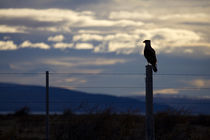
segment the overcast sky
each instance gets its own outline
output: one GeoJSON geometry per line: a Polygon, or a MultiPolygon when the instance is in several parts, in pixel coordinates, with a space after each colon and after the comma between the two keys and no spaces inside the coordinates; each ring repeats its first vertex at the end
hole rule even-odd
{"type": "MultiPolygon", "coordinates": [[[[140,95],[144,95],[144,80],[145,66],[147,63],[141,52],[144,47],[143,40],[147,39],[151,40],[152,46],[157,51],[158,65],[158,72],[154,76],[154,94],[168,94],[171,96],[184,96],[200,98],[210,98],[209,89],[204,89],[210,87],[210,51],[210,0],[140,0],[26,0],[0,0],[0,73],[41,73],[47,70],[54,73],[94,73],[98,74],[103,73],[126,73],[129,75],[80,75],[52,74],[50,77],[50,82],[52,86],[70,88],[95,93],[105,93],[119,96],[140,95]],[[201,76],[184,76],[162,75],[160,74],[198,74],[201,76]],[[123,87],[125,88],[80,88],[83,87],[123,87]]],[[[37,75],[1,75],[0,80],[2,82],[28,84],[44,85],[44,74],[37,75]]]]}

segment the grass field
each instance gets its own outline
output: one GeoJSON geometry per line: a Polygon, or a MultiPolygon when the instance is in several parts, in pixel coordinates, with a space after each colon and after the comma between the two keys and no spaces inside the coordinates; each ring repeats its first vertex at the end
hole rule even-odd
{"type": "MultiPolygon", "coordinates": [[[[119,114],[114,113],[109,110],[104,111],[99,113],[92,113],[79,115],[74,114],[69,111],[64,112],[64,114],[60,115],[51,115],[49,120],[50,124],[50,139],[53,140],[145,140],[145,119],[143,115],[137,115],[133,113],[129,113],[119,114]]],[[[202,115],[194,116],[177,111],[168,111],[155,114],[155,136],[157,140],[209,140],[210,136],[210,116],[202,115]]],[[[0,115],[0,140],[45,140],[45,115],[33,115],[21,113],[17,114],[4,115],[0,115]]]]}

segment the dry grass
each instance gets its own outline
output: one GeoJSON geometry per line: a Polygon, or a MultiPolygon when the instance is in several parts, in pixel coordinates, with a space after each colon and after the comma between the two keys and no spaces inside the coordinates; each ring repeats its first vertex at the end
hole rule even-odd
{"type": "MultiPolygon", "coordinates": [[[[113,113],[110,109],[102,111],[103,112],[76,115],[69,110],[65,110],[64,115],[50,115],[50,139],[53,140],[116,140],[138,140],[145,139],[145,124],[145,120],[143,115],[138,115],[131,112],[120,114],[113,113]]],[[[182,112],[173,110],[173,111],[170,110],[166,112],[157,113],[155,116],[155,135],[157,140],[209,140],[210,136],[210,116],[203,115],[195,116],[190,115],[182,112]]],[[[45,116],[41,115],[30,115],[26,114],[22,115],[21,114],[17,115],[0,115],[0,140],[9,140],[13,139],[18,140],[45,140],[45,116]]]]}

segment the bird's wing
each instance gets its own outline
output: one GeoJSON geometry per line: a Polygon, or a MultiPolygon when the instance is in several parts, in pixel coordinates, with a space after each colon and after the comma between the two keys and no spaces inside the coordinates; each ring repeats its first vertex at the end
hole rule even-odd
{"type": "Polygon", "coordinates": [[[153,55],[156,55],[155,51],[152,47],[150,50],[153,55]]]}
{"type": "Polygon", "coordinates": [[[153,61],[152,59],[153,63],[156,63],[157,61],[155,50],[152,48],[151,47],[150,52],[152,56],[153,61]]]}

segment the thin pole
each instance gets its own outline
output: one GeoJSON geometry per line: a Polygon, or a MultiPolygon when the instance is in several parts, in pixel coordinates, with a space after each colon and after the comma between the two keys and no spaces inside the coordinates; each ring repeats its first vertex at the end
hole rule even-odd
{"type": "Polygon", "coordinates": [[[46,71],[46,140],[49,140],[49,73],[50,72],[46,71]]]}
{"type": "Polygon", "coordinates": [[[155,139],[154,132],[154,126],[153,109],[153,76],[152,67],[151,65],[147,65],[146,68],[146,140],[153,140],[155,139]]]}

